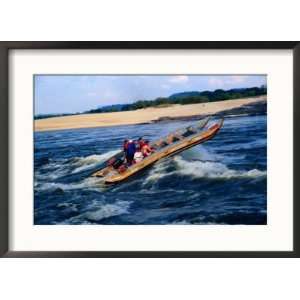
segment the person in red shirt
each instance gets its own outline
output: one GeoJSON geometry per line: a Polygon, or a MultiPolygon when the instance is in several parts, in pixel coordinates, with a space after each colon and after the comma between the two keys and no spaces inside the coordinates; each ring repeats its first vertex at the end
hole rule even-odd
{"type": "Polygon", "coordinates": [[[141,150],[145,144],[145,142],[143,138],[141,136],[138,140],[138,145],[141,150]]]}
{"type": "Polygon", "coordinates": [[[151,148],[149,144],[149,141],[145,141],[143,146],[141,150],[143,154],[144,157],[146,157],[150,155],[151,153],[155,152],[154,149],[151,148]]]}

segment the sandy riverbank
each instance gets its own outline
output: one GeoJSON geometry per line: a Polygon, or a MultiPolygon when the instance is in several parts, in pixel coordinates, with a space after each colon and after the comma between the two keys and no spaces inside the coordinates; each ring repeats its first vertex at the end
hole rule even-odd
{"type": "Polygon", "coordinates": [[[174,105],[167,107],[154,107],[132,111],[116,112],[110,113],[88,114],[76,115],[35,120],[35,131],[44,131],[68,129],[83,128],[100,127],[121,125],[140,124],[154,121],[164,117],[169,117],[173,118],[180,117],[190,117],[198,115],[205,115],[214,114],[222,111],[237,108],[249,104],[265,100],[267,96],[263,96],[259,97],[213,102],[201,104],[179,105],[174,105]]]}

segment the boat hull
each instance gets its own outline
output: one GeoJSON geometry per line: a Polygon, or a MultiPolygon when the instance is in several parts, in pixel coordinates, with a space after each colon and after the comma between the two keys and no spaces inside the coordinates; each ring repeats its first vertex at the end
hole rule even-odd
{"type": "Polygon", "coordinates": [[[207,130],[189,138],[187,138],[173,145],[171,145],[165,149],[161,151],[156,152],[152,154],[139,163],[132,166],[122,173],[119,173],[109,176],[105,179],[105,184],[112,184],[121,182],[127,179],[162,159],[175,155],[179,153],[213,138],[219,131],[223,124],[223,119],[220,122],[214,125],[207,130]]]}

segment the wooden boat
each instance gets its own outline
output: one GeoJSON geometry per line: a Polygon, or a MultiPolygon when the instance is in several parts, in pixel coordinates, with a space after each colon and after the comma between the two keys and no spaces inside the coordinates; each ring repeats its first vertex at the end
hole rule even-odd
{"type": "MultiPolygon", "coordinates": [[[[178,129],[166,137],[160,139],[150,143],[150,146],[155,148],[158,149],[160,144],[161,144],[161,148],[163,145],[168,145],[170,141],[170,137],[175,136],[183,135],[183,136],[188,134],[189,133],[195,131],[199,132],[198,131],[205,127],[208,122],[210,118],[211,117],[208,117],[201,120],[196,124],[196,128],[190,126],[183,129],[182,128],[178,129]]],[[[110,161],[123,160],[124,158],[124,152],[121,150],[113,156],[108,159],[104,165],[106,165],[105,166],[91,175],[93,177],[104,177],[114,169],[111,165],[110,161]]]]}
{"type": "Polygon", "coordinates": [[[92,176],[101,177],[105,177],[105,182],[107,184],[120,182],[128,178],[149,166],[162,159],[179,153],[185,150],[202,143],[214,137],[223,125],[223,119],[211,126],[207,129],[203,129],[209,121],[209,117],[200,121],[197,127],[190,126],[184,129],[178,130],[164,138],[153,142],[151,145],[155,150],[155,152],[145,158],[140,162],[133,165],[127,168],[124,167],[116,168],[110,165],[92,174],[92,176]]]}

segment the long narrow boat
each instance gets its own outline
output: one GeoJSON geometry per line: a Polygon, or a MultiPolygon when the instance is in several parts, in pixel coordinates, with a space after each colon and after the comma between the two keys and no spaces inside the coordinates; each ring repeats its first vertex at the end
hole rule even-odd
{"type": "MultiPolygon", "coordinates": [[[[112,159],[119,159],[124,155],[120,152],[110,159],[108,161],[109,164],[91,175],[93,176],[100,177],[105,177],[105,184],[118,183],[128,178],[149,166],[164,158],[174,155],[204,142],[214,137],[223,125],[223,119],[222,119],[206,129],[204,128],[207,124],[210,118],[207,118],[200,121],[196,127],[189,126],[189,127],[182,129],[176,131],[166,137],[153,142],[151,146],[155,148],[155,152],[145,158],[140,162],[126,168],[115,167],[114,165],[109,163],[112,159]]],[[[121,166],[125,166],[124,162],[121,166]]]]}
{"type": "MultiPolygon", "coordinates": [[[[156,140],[150,143],[150,146],[158,150],[162,149],[171,144],[171,137],[173,141],[174,142],[181,139],[188,136],[194,133],[194,132],[198,132],[202,130],[207,124],[209,121],[210,117],[206,117],[198,122],[195,127],[191,126],[182,129],[182,128],[178,129],[167,136],[158,140],[156,140]]],[[[115,171],[115,170],[112,163],[111,162],[123,160],[124,158],[124,152],[121,150],[113,156],[108,159],[102,168],[98,170],[91,175],[93,177],[104,177],[108,175],[110,173],[115,171]]]]}

